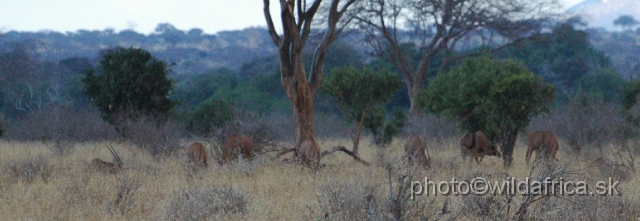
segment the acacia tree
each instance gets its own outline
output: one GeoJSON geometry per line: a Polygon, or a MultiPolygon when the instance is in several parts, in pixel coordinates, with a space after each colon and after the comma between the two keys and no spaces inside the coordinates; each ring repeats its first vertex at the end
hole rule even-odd
{"type": "Polygon", "coordinates": [[[333,97],[340,105],[345,115],[347,121],[355,123],[352,133],[353,151],[357,155],[361,134],[364,127],[366,117],[371,115],[381,105],[387,102],[397,91],[401,85],[401,82],[395,74],[386,70],[376,71],[366,68],[360,70],[352,67],[344,67],[331,70],[331,74],[326,80],[322,82],[321,90],[325,93],[333,97]]]}
{"type": "Polygon", "coordinates": [[[614,25],[619,26],[620,26],[627,31],[630,31],[633,27],[638,25],[640,22],[637,21],[633,16],[629,15],[622,15],[615,19],[614,21],[614,25]]]}
{"type": "Polygon", "coordinates": [[[293,108],[295,124],[296,148],[300,148],[301,141],[310,140],[313,144],[314,151],[319,152],[319,147],[314,138],[313,119],[313,107],[314,97],[323,77],[323,65],[328,47],[336,38],[337,34],[343,29],[337,26],[343,15],[356,0],[331,0],[328,4],[326,9],[322,11],[327,26],[323,28],[324,34],[315,48],[311,65],[308,73],[303,62],[303,50],[307,44],[312,31],[312,22],[320,7],[323,0],[315,0],[308,4],[306,0],[280,0],[280,15],[283,33],[279,35],[276,31],[270,11],[270,0],[263,0],[264,6],[264,13],[269,33],[278,50],[280,61],[280,68],[281,82],[293,108]]]}
{"type": "Polygon", "coordinates": [[[480,130],[486,134],[492,142],[500,141],[505,166],[510,166],[513,158],[513,148],[518,132],[526,127],[532,118],[539,114],[548,110],[548,105],[553,101],[555,88],[537,77],[522,64],[512,61],[495,61],[487,57],[482,57],[466,60],[461,67],[438,76],[431,81],[425,93],[420,96],[421,106],[434,113],[443,115],[453,120],[460,120],[462,129],[467,131],[474,132],[480,130]]]}
{"type": "Polygon", "coordinates": [[[366,41],[371,45],[372,51],[375,55],[393,64],[402,74],[407,88],[410,101],[410,113],[417,114],[416,97],[424,87],[427,74],[431,68],[432,60],[439,54],[444,53],[445,57],[437,73],[441,73],[451,60],[458,59],[468,55],[453,57],[453,50],[469,49],[480,45],[495,49],[499,46],[524,38],[540,31],[544,23],[546,17],[552,15],[557,6],[557,0],[381,0],[359,1],[351,16],[361,30],[367,34],[366,41]],[[412,50],[402,49],[408,44],[413,45],[419,50],[420,57],[415,65],[411,63],[412,50]]]}

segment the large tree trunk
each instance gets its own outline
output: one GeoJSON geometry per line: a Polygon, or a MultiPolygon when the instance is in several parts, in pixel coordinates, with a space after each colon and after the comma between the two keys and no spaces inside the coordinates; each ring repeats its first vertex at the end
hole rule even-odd
{"type": "Polygon", "coordinates": [[[313,94],[307,92],[303,93],[294,94],[290,100],[293,108],[294,115],[294,119],[296,124],[295,128],[296,146],[297,146],[303,141],[307,139],[314,139],[313,116],[313,94]]]}
{"type": "MultiPolygon", "coordinates": [[[[300,148],[301,144],[307,140],[312,142],[313,151],[296,151],[301,154],[297,157],[303,160],[319,160],[320,154],[320,148],[314,138],[313,121],[313,97],[320,84],[323,74],[323,64],[327,49],[336,37],[336,25],[349,6],[353,4],[356,0],[348,0],[340,4],[340,0],[332,0],[328,8],[327,24],[325,35],[316,47],[308,77],[302,59],[304,47],[311,32],[311,23],[323,0],[315,0],[310,4],[301,0],[280,0],[280,14],[283,30],[282,36],[277,34],[270,12],[270,0],[263,0],[264,6],[263,10],[269,33],[274,43],[278,48],[280,62],[281,82],[293,108],[295,124],[296,148],[300,148]],[[300,156],[306,154],[310,156],[300,156]]],[[[309,145],[305,145],[305,149],[309,149],[309,145]]]]}
{"type": "Polygon", "coordinates": [[[420,82],[413,82],[412,85],[407,85],[408,90],[408,94],[410,102],[410,107],[409,111],[412,115],[416,116],[420,114],[421,113],[417,103],[418,103],[418,97],[424,87],[424,82],[422,81],[418,81],[420,82]]]}
{"type": "MultiPolygon", "coordinates": [[[[299,149],[303,141],[308,140],[312,141],[314,152],[320,153],[320,148],[314,138],[313,117],[313,109],[315,89],[312,88],[305,78],[306,74],[302,61],[301,50],[298,54],[294,51],[293,57],[285,60],[292,62],[281,66],[281,82],[285,90],[293,108],[295,127],[295,147],[299,149]]],[[[298,158],[310,159],[310,156],[297,155],[298,158]]],[[[296,153],[303,153],[299,151],[296,153]]]]}
{"type": "Polygon", "coordinates": [[[409,110],[411,114],[416,116],[420,114],[420,110],[418,106],[418,97],[423,90],[424,89],[426,76],[430,67],[430,63],[431,55],[423,57],[420,62],[416,71],[404,75],[407,76],[411,76],[409,80],[406,80],[407,84],[408,93],[410,101],[410,108],[409,110]]]}

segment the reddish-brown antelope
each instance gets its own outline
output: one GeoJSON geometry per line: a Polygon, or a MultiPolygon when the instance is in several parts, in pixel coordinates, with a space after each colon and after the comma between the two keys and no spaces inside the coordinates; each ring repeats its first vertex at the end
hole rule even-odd
{"type": "Polygon", "coordinates": [[[540,154],[541,148],[544,154],[543,156],[547,159],[555,159],[556,152],[558,151],[559,146],[557,138],[551,131],[534,131],[527,137],[528,149],[526,153],[526,163],[529,164],[530,158],[533,151],[536,151],[536,159],[540,154]]]}
{"type": "Polygon", "coordinates": [[[115,174],[122,170],[123,163],[117,152],[109,145],[107,145],[107,146],[113,157],[113,162],[106,162],[98,158],[95,158],[89,165],[89,167],[101,172],[115,174]]]}
{"type": "Polygon", "coordinates": [[[411,134],[407,139],[405,143],[404,148],[405,153],[402,158],[407,158],[409,162],[416,161],[420,166],[427,167],[429,164],[429,160],[425,154],[427,146],[424,138],[415,134],[411,134]]]}
{"type": "Polygon", "coordinates": [[[189,146],[188,153],[189,162],[196,165],[206,167],[208,166],[208,155],[205,147],[202,143],[198,142],[194,142],[189,146]]]}
{"type": "Polygon", "coordinates": [[[253,156],[253,152],[254,144],[251,138],[245,135],[230,135],[227,139],[223,148],[223,156],[222,160],[219,164],[224,164],[229,162],[238,155],[242,155],[243,158],[247,159],[251,159],[253,156]]]}
{"type": "Polygon", "coordinates": [[[320,151],[320,147],[318,145],[314,140],[308,139],[301,142],[299,149],[299,156],[298,156],[301,161],[302,162],[311,166],[315,167],[319,166],[319,163],[322,156],[320,151]]]}
{"type": "Polygon", "coordinates": [[[460,138],[460,147],[463,163],[466,161],[466,157],[469,156],[471,161],[473,158],[479,164],[482,160],[485,155],[501,157],[501,153],[497,150],[494,144],[490,142],[484,133],[480,131],[475,132],[477,133],[468,133],[464,135],[460,138]]]}

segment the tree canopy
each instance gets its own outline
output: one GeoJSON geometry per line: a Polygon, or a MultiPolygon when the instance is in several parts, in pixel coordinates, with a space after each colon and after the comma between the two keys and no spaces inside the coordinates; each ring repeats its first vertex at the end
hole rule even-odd
{"type": "Polygon", "coordinates": [[[358,141],[367,116],[375,110],[376,108],[385,103],[396,94],[402,83],[399,77],[395,74],[387,70],[375,70],[367,68],[360,69],[349,67],[337,68],[332,70],[330,75],[322,82],[321,91],[333,97],[340,105],[346,116],[347,121],[358,124],[354,128],[354,132],[352,136],[354,140],[354,152],[357,152],[358,141]]]}
{"type": "Polygon", "coordinates": [[[96,74],[93,70],[88,70],[83,81],[85,84],[85,92],[91,100],[99,109],[103,118],[114,125],[114,118],[116,114],[123,114],[132,117],[144,115],[160,120],[166,119],[168,112],[176,104],[167,97],[173,89],[173,82],[168,78],[169,70],[165,62],[155,58],[148,52],[142,49],[117,47],[105,52],[101,61],[96,74]]]}
{"type": "Polygon", "coordinates": [[[627,30],[631,30],[634,26],[637,26],[640,22],[637,21],[633,16],[629,15],[622,15],[615,19],[614,21],[614,25],[619,26],[627,30]]]}
{"type": "Polygon", "coordinates": [[[496,53],[498,57],[503,58],[514,59],[523,63],[532,71],[550,83],[556,86],[559,92],[567,92],[572,90],[583,76],[596,73],[597,70],[611,68],[611,61],[601,51],[597,51],[590,43],[586,32],[575,28],[570,23],[567,23],[556,26],[551,33],[544,33],[538,34],[529,39],[523,40],[496,53]]]}

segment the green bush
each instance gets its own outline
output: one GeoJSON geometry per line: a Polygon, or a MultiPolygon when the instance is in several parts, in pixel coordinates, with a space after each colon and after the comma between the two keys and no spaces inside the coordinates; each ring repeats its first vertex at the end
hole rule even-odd
{"type": "Polygon", "coordinates": [[[107,51],[103,56],[96,74],[93,70],[88,70],[82,80],[85,85],[84,92],[99,109],[104,120],[115,125],[117,116],[123,116],[128,120],[139,117],[143,115],[152,117],[160,122],[166,119],[168,113],[175,104],[167,97],[173,89],[173,83],[168,77],[169,71],[165,62],[157,59],[148,52],[142,49],[117,47],[107,51]]]}
{"type": "Polygon", "coordinates": [[[407,120],[407,116],[402,109],[396,109],[392,111],[391,116],[386,116],[386,112],[383,107],[379,107],[371,111],[365,120],[365,127],[372,133],[375,144],[385,146],[389,145],[391,142],[393,137],[400,133],[405,124],[407,120]]]}
{"type": "Polygon", "coordinates": [[[224,100],[211,97],[200,104],[190,116],[188,121],[187,130],[188,130],[199,135],[209,135],[215,128],[219,128],[223,126],[234,118],[234,110],[233,103],[224,100]]]}
{"type": "Polygon", "coordinates": [[[193,109],[201,103],[209,98],[223,86],[227,86],[234,88],[240,83],[240,79],[234,71],[224,68],[217,69],[200,73],[187,74],[179,76],[176,85],[176,90],[171,94],[171,98],[179,102],[178,112],[188,111],[193,109]]]}
{"type": "Polygon", "coordinates": [[[265,114],[290,108],[290,105],[279,82],[280,73],[272,74],[259,74],[246,78],[241,78],[238,74],[231,70],[225,69],[218,69],[204,73],[185,76],[180,79],[175,93],[171,97],[180,103],[176,113],[182,113],[187,112],[196,108],[199,104],[212,97],[223,100],[230,101],[234,101],[234,106],[237,111],[247,111],[260,114],[265,114]]]}

